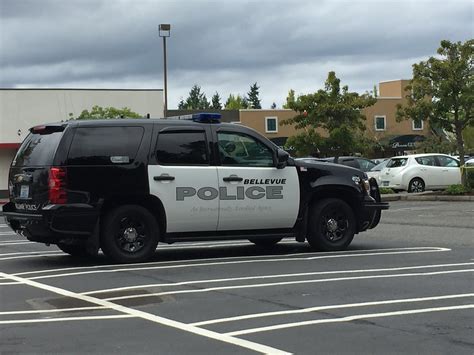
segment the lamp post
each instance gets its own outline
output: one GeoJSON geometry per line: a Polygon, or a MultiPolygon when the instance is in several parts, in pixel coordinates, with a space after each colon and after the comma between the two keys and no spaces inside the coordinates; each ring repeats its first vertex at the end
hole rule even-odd
{"type": "Polygon", "coordinates": [[[164,61],[163,59],[164,67],[164,116],[166,119],[168,106],[167,103],[167,98],[168,94],[167,85],[167,63],[166,42],[166,38],[171,36],[170,35],[170,28],[171,28],[170,24],[160,24],[159,27],[159,36],[163,38],[163,51],[164,61]]]}

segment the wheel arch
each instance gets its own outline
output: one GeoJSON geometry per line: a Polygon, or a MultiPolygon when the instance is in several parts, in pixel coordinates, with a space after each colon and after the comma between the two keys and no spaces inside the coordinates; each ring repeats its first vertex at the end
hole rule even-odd
{"type": "Polygon", "coordinates": [[[129,204],[133,204],[141,206],[147,209],[155,218],[157,222],[162,236],[166,233],[166,213],[163,204],[159,198],[155,196],[151,195],[141,195],[137,196],[131,196],[115,197],[104,200],[101,210],[101,219],[111,210],[119,206],[129,204]]]}

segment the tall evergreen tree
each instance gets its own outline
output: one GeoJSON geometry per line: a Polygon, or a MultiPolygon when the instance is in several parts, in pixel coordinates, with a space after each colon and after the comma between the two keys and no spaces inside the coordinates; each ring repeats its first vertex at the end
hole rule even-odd
{"type": "Polygon", "coordinates": [[[295,102],[295,91],[292,89],[290,89],[288,93],[288,95],[286,99],[286,103],[283,106],[284,109],[289,109],[291,108],[290,105],[295,102]]]}
{"type": "Polygon", "coordinates": [[[259,98],[259,87],[256,82],[250,87],[250,91],[247,93],[248,99],[248,107],[250,108],[257,109],[261,109],[261,102],[259,98]]]}
{"type": "Polygon", "coordinates": [[[247,108],[246,99],[241,97],[238,93],[237,95],[230,94],[227,100],[225,105],[225,109],[231,109],[235,110],[239,109],[243,109],[247,108]]]}
{"type": "Polygon", "coordinates": [[[271,109],[276,109],[277,107],[276,103],[274,101],[271,106],[271,109]]]}
{"type": "Polygon", "coordinates": [[[211,107],[204,92],[201,92],[201,87],[195,83],[191,89],[188,97],[185,101],[181,101],[179,107],[181,109],[196,110],[203,109],[207,109],[211,107]],[[185,105],[181,105],[182,102],[185,105]]]}
{"type": "Polygon", "coordinates": [[[221,110],[222,109],[221,98],[218,93],[217,90],[216,92],[212,97],[211,101],[212,101],[211,107],[209,108],[221,110]]]}

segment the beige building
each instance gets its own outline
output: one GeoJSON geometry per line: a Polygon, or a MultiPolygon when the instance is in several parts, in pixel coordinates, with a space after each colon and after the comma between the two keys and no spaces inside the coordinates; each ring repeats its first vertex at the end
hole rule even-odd
{"type": "MultiPolygon", "coordinates": [[[[417,123],[410,120],[405,120],[397,123],[396,116],[397,104],[402,104],[406,101],[404,88],[408,85],[409,80],[393,80],[379,83],[379,94],[377,98],[377,102],[372,106],[365,108],[363,111],[366,117],[366,134],[373,139],[386,145],[393,150],[391,153],[396,154],[408,150],[414,146],[415,142],[421,139],[420,136],[426,136],[430,134],[430,130],[426,122],[421,122],[417,123]]],[[[284,145],[287,138],[297,133],[294,127],[289,125],[280,125],[286,120],[295,116],[296,112],[285,109],[276,109],[274,110],[240,110],[240,123],[256,130],[279,145],[284,145]]],[[[324,131],[318,132],[324,136],[324,131]]]]}

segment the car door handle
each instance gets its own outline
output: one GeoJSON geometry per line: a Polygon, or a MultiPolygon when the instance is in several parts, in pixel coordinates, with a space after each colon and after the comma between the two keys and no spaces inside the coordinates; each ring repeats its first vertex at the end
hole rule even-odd
{"type": "Polygon", "coordinates": [[[240,182],[244,179],[240,177],[235,175],[230,175],[232,176],[224,177],[223,180],[225,182],[240,182]]]}
{"type": "Polygon", "coordinates": [[[159,176],[155,176],[152,178],[156,181],[171,181],[175,180],[175,177],[173,176],[165,175],[161,175],[159,176]]]}

